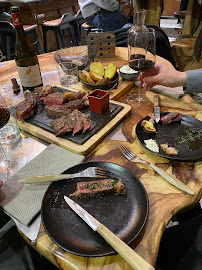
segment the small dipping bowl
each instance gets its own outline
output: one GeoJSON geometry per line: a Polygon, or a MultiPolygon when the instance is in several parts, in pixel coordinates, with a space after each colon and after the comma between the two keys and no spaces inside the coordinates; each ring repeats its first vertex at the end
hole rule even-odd
{"type": "Polygon", "coordinates": [[[134,70],[129,67],[129,65],[126,65],[122,66],[119,70],[120,75],[123,79],[127,80],[131,80],[129,81],[137,79],[139,75],[139,72],[134,70]]]}

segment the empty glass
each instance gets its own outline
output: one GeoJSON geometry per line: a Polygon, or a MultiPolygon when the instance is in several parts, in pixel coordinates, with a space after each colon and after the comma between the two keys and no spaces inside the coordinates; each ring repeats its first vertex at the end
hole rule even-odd
{"type": "Polygon", "coordinates": [[[68,87],[73,85],[77,83],[78,81],[78,66],[72,63],[71,63],[68,68],[66,65],[66,67],[58,65],[57,68],[60,81],[61,85],[68,86],[68,87]]]}

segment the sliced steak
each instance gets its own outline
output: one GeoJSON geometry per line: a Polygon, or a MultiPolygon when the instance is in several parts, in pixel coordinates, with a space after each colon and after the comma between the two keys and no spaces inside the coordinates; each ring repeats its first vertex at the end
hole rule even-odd
{"type": "Polygon", "coordinates": [[[25,100],[26,101],[33,104],[34,105],[36,105],[37,101],[37,94],[28,90],[24,92],[24,96],[25,100]]]}
{"type": "Polygon", "coordinates": [[[176,112],[171,112],[166,115],[161,117],[160,120],[163,124],[170,124],[173,120],[175,118],[180,114],[176,112]]]}
{"type": "Polygon", "coordinates": [[[76,100],[71,100],[67,103],[67,107],[71,109],[72,110],[78,109],[79,110],[88,106],[88,103],[87,105],[86,100],[82,99],[78,99],[76,100]]]}
{"type": "Polygon", "coordinates": [[[44,97],[54,92],[55,91],[53,87],[50,85],[45,85],[47,86],[37,87],[33,90],[37,93],[38,93],[39,97],[44,97]]]}
{"type": "Polygon", "coordinates": [[[60,105],[64,103],[65,101],[65,97],[64,93],[54,92],[56,93],[52,93],[44,97],[42,97],[40,98],[42,102],[43,103],[47,105],[56,105],[56,104],[60,105]]]}
{"type": "Polygon", "coordinates": [[[74,92],[73,97],[72,96],[71,100],[75,100],[82,99],[85,95],[86,97],[86,92],[84,91],[77,91],[79,92],[74,92]]]}
{"type": "Polygon", "coordinates": [[[125,187],[121,180],[105,179],[103,180],[98,180],[85,182],[81,182],[77,183],[77,189],[74,193],[69,195],[71,197],[75,196],[77,198],[91,197],[100,196],[107,194],[118,194],[116,195],[125,194],[126,192],[125,187]]]}
{"type": "Polygon", "coordinates": [[[53,129],[56,136],[60,136],[65,134],[71,132],[74,126],[74,115],[73,117],[72,113],[67,114],[69,115],[63,116],[52,121],[51,120],[51,125],[53,129]]]}
{"type": "Polygon", "coordinates": [[[87,115],[84,115],[83,120],[83,125],[84,125],[82,133],[84,133],[88,130],[90,129],[91,125],[90,119],[90,115],[86,116],[87,115]]]}
{"type": "Polygon", "coordinates": [[[17,106],[16,109],[16,113],[17,119],[22,120],[26,119],[30,117],[34,114],[36,106],[35,107],[32,103],[24,101],[24,102],[17,106]]]}
{"type": "Polygon", "coordinates": [[[64,105],[46,105],[45,108],[47,115],[50,117],[58,118],[62,116],[68,115],[71,111],[71,109],[70,109],[65,106],[67,104],[62,104],[64,105]]]}
{"type": "Polygon", "coordinates": [[[37,98],[37,94],[28,90],[26,92],[25,90],[24,96],[25,100],[16,107],[16,113],[17,119],[22,120],[26,119],[30,117],[34,114],[36,108],[37,98]]]}
{"type": "Polygon", "coordinates": [[[73,135],[74,135],[83,131],[84,127],[84,122],[83,124],[84,117],[85,117],[83,113],[77,110],[75,110],[71,113],[74,115],[75,119],[75,121],[73,131],[73,135]]]}

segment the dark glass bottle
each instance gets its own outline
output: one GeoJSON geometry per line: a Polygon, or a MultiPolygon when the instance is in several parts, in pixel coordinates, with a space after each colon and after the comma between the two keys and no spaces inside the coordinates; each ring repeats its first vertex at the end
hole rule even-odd
{"type": "Polygon", "coordinates": [[[40,69],[38,60],[37,55],[32,45],[27,38],[23,28],[23,25],[21,20],[20,11],[18,7],[14,6],[11,7],[11,12],[14,26],[16,29],[16,34],[15,55],[15,59],[18,72],[22,86],[24,91],[29,90],[33,91],[35,87],[42,86],[43,86],[43,84],[40,69]]]}

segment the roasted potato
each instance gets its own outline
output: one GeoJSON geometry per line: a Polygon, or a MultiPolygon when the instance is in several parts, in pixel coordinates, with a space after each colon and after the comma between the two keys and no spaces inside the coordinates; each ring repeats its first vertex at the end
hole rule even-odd
{"type": "Polygon", "coordinates": [[[87,75],[86,75],[80,70],[79,69],[78,74],[79,77],[82,81],[87,82],[87,75]]]}
{"type": "Polygon", "coordinates": [[[104,78],[102,79],[97,81],[96,84],[97,85],[105,84],[105,79],[104,78]]]}
{"type": "Polygon", "coordinates": [[[91,79],[90,75],[88,78],[87,76],[87,83],[91,84],[95,84],[95,81],[92,79],[91,79]]]}
{"type": "Polygon", "coordinates": [[[82,70],[82,74],[83,72],[88,78],[90,76],[88,71],[86,70],[82,70]]]}
{"type": "Polygon", "coordinates": [[[94,80],[94,81],[98,81],[103,79],[103,77],[96,73],[92,71],[89,71],[90,78],[94,80]]]}
{"type": "Polygon", "coordinates": [[[115,64],[113,63],[109,63],[106,69],[105,68],[104,77],[106,78],[109,77],[107,78],[112,79],[115,75],[117,71],[117,68],[115,64]]]}
{"type": "Polygon", "coordinates": [[[96,82],[96,85],[105,84],[107,84],[111,82],[109,78],[103,78],[103,79],[96,82]]]}
{"type": "Polygon", "coordinates": [[[90,66],[90,71],[94,72],[102,77],[104,76],[104,72],[105,73],[103,64],[100,62],[93,62],[90,66]]]}
{"type": "Polygon", "coordinates": [[[157,132],[152,122],[145,120],[144,119],[141,123],[141,125],[143,129],[146,133],[156,133],[157,132]]]}
{"type": "Polygon", "coordinates": [[[106,78],[105,79],[105,83],[107,84],[111,82],[111,81],[108,77],[106,78]]]}

